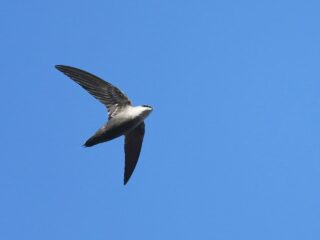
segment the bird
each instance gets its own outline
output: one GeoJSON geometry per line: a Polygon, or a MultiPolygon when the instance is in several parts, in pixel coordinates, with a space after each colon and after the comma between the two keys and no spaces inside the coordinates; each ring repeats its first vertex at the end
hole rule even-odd
{"type": "Polygon", "coordinates": [[[125,140],[124,146],[125,158],[125,162],[123,183],[126,185],[133,173],[138,161],[141,150],[145,132],[145,125],[144,121],[154,109],[148,105],[133,106],[126,94],[121,91],[116,87],[100,78],[88,72],[74,67],[62,65],[56,65],[55,68],[63,73],[86,90],[94,97],[106,106],[108,114],[107,122],[99,129],[84,143],[84,147],[91,147],[98,144],[112,140],[121,136],[124,136],[125,140]]]}

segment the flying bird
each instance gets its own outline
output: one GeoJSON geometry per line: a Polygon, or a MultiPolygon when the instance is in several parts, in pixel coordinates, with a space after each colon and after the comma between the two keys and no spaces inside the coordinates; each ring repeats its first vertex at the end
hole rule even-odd
{"type": "Polygon", "coordinates": [[[126,185],[130,178],[136,166],[140,154],[145,131],[145,126],[144,119],[152,112],[153,108],[147,105],[136,106],[132,106],[132,104],[128,97],[116,87],[109,83],[94,75],[80,69],[68,66],[60,65],[56,65],[55,67],[77,83],[103,104],[105,105],[108,111],[108,121],[91,137],[84,144],[85,147],[90,147],[100,143],[106,142],[121,136],[125,135],[125,142],[124,146],[125,156],[124,185],[126,185]]]}

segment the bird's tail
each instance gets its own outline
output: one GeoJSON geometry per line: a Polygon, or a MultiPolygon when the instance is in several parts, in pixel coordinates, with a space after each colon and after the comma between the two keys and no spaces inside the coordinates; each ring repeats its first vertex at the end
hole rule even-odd
{"type": "Polygon", "coordinates": [[[95,141],[97,140],[95,139],[92,137],[88,139],[83,145],[85,147],[90,147],[95,145],[99,143],[100,142],[95,141]]]}
{"type": "Polygon", "coordinates": [[[105,128],[103,127],[101,128],[91,137],[85,142],[83,146],[86,147],[90,147],[95,145],[106,141],[107,139],[106,140],[106,135],[105,128]]]}
{"type": "Polygon", "coordinates": [[[109,140],[105,135],[106,134],[102,134],[98,131],[96,134],[91,137],[85,142],[83,146],[86,147],[91,147],[97,144],[105,142],[109,140]]]}
{"type": "Polygon", "coordinates": [[[86,147],[90,147],[100,143],[106,142],[118,137],[122,135],[122,132],[118,131],[111,130],[109,129],[105,126],[104,126],[98,130],[94,135],[87,140],[83,146],[86,147]]]}

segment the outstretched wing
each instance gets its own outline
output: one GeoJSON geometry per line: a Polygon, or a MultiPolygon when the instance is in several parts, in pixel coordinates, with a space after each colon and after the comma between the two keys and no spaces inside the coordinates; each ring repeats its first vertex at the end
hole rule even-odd
{"type": "Polygon", "coordinates": [[[125,135],[125,165],[124,180],[124,184],[126,184],[129,180],[137,164],[141,149],[145,131],[145,125],[143,121],[142,123],[132,130],[129,134],[125,135]]]}
{"type": "Polygon", "coordinates": [[[94,75],[82,70],[73,67],[60,65],[54,66],[60,71],[69,77],[81,86],[102,103],[107,107],[109,115],[109,119],[116,114],[119,109],[124,106],[131,105],[131,102],[125,94],[121,92],[118,88],[94,75]]]}

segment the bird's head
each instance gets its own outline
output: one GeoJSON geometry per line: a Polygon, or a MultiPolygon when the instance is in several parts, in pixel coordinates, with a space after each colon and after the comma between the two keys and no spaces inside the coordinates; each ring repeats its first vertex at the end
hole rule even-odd
{"type": "Polygon", "coordinates": [[[143,112],[144,112],[146,116],[150,114],[153,110],[153,108],[151,106],[147,105],[142,105],[141,107],[143,108],[143,112]]]}
{"type": "Polygon", "coordinates": [[[153,109],[151,106],[147,105],[142,105],[143,108],[144,106],[144,108],[149,110],[150,111],[154,110],[153,109]]]}

